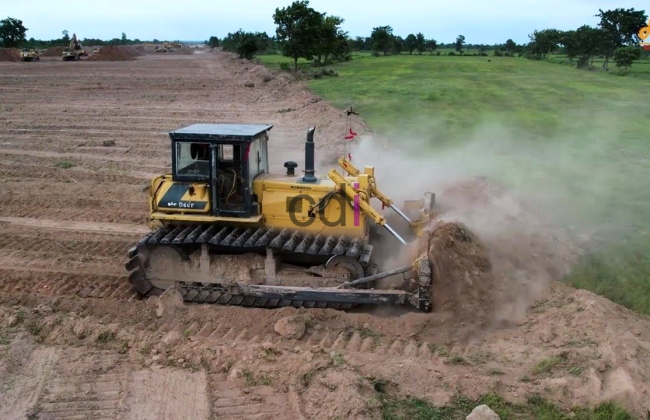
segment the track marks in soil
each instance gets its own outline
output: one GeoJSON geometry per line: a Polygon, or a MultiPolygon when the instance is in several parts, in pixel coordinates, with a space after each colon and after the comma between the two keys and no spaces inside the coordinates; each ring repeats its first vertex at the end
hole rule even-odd
{"type": "MultiPolygon", "coordinates": [[[[0,376],[0,380],[3,390],[0,394],[0,419],[23,419],[28,417],[44,393],[48,379],[52,376],[53,367],[61,355],[61,350],[53,347],[41,347],[28,350],[28,354],[21,354],[21,365],[9,367],[12,371],[0,376]]],[[[21,341],[17,341],[16,348],[8,350],[22,353],[28,348],[27,344],[21,341]]],[[[14,363],[13,359],[7,363],[14,363]]]]}
{"type": "Polygon", "coordinates": [[[32,181],[37,180],[42,182],[67,183],[71,185],[68,188],[72,189],[76,185],[83,183],[104,184],[112,184],[135,185],[143,187],[147,186],[153,174],[146,172],[132,170],[122,171],[112,168],[106,166],[97,171],[75,167],[70,169],[60,169],[52,167],[46,167],[36,164],[22,164],[16,163],[0,162],[0,178],[8,182],[13,182],[32,181]]]}
{"type": "Polygon", "coordinates": [[[38,401],[34,411],[39,414],[39,418],[50,419],[77,419],[84,418],[103,419],[116,418],[122,406],[122,400],[129,372],[120,366],[120,355],[110,352],[95,351],[91,352],[80,349],[66,348],[61,351],[62,355],[58,360],[48,381],[47,386],[38,401]]]}
{"type": "Polygon", "coordinates": [[[59,220],[38,219],[18,217],[0,217],[0,222],[8,223],[19,226],[24,226],[39,229],[50,229],[79,232],[129,234],[132,240],[139,234],[146,234],[150,230],[140,225],[136,225],[112,223],[100,223],[74,222],[59,220]]]}
{"type": "MultiPolygon", "coordinates": [[[[158,369],[154,370],[141,370],[130,373],[128,380],[128,390],[124,401],[127,411],[124,416],[119,416],[120,419],[150,419],[154,420],[173,419],[206,419],[210,417],[210,409],[206,374],[202,371],[196,372],[168,369],[158,369]]],[[[225,417],[216,416],[220,419],[225,417]]]]}
{"type": "Polygon", "coordinates": [[[24,266],[9,266],[3,262],[0,271],[0,292],[8,294],[31,293],[48,296],[78,296],[86,298],[108,298],[124,300],[138,300],[137,295],[127,278],[119,275],[101,274],[94,272],[71,272],[63,270],[59,271],[51,269],[31,269],[24,266]]]}
{"type": "MultiPolygon", "coordinates": [[[[250,334],[246,329],[240,330],[230,327],[225,324],[215,324],[211,325],[206,323],[196,334],[196,341],[204,340],[210,344],[227,345],[234,342],[242,345],[269,342],[280,346],[299,345],[307,348],[315,346],[332,351],[342,351],[352,353],[371,353],[381,355],[432,358],[429,344],[411,340],[391,339],[387,340],[376,336],[364,336],[361,332],[345,330],[340,332],[314,332],[308,333],[299,340],[286,340],[271,331],[264,336],[250,334]]],[[[182,328],[183,324],[179,323],[178,328],[182,328]]]]}
{"type": "Polygon", "coordinates": [[[209,386],[211,397],[211,405],[212,415],[217,419],[240,420],[255,419],[292,420],[301,419],[302,415],[293,408],[289,393],[277,392],[273,387],[266,385],[250,385],[239,386],[233,381],[229,381],[225,374],[210,374],[209,386]]]}

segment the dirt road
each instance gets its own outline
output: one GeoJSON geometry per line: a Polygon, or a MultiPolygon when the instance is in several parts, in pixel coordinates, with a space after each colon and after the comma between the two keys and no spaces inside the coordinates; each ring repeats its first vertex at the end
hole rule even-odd
{"type": "MultiPolygon", "coordinates": [[[[266,122],[274,124],[270,147],[273,170],[280,171],[285,160],[296,160],[302,170],[304,134],[309,126],[317,125],[318,157],[324,161],[342,155],[343,114],[283,75],[272,75],[261,66],[243,63],[221,52],[189,55],[147,55],[128,62],[65,62],[45,59],[35,63],[0,63],[0,225],[3,233],[0,244],[0,418],[36,418],[288,418],[380,418],[378,380],[396,395],[415,395],[443,406],[459,394],[473,398],[493,392],[522,403],[529,393],[538,393],[566,408],[616,398],[640,416],[649,408],[650,322],[592,294],[555,285],[527,316],[471,345],[454,339],[447,314],[347,314],[326,310],[255,310],[239,308],[199,308],[137,300],[124,275],[123,264],[127,250],[147,228],[146,188],[149,178],[170,166],[168,131],[197,122],[266,122]],[[293,330],[275,326],[277,322],[291,316],[293,330]]],[[[355,131],[364,132],[364,125],[358,120],[355,131]]]]}

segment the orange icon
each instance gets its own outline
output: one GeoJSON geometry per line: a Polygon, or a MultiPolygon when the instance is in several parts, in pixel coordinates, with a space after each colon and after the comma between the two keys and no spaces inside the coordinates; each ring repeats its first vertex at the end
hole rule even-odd
{"type": "MultiPolygon", "coordinates": [[[[640,29],[638,33],[638,37],[643,41],[645,41],[649,36],[650,38],[650,20],[649,18],[648,25],[640,29]]],[[[645,50],[650,51],[650,42],[641,42],[640,44],[645,50]]]]}

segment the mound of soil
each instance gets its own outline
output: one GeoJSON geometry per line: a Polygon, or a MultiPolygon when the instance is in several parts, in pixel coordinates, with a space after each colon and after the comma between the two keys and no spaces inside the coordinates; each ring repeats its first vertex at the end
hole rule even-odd
{"type": "Polygon", "coordinates": [[[496,328],[511,326],[519,322],[534,303],[546,291],[553,281],[559,281],[568,274],[582,253],[577,240],[554,226],[531,208],[519,201],[502,186],[488,181],[484,177],[454,184],[442,192],[437,199],[440,204],[440,213],[428,228],[427,251],[435,266],[435,278],[433,290],[433,301],[437,312],[449,313],[460,341],[472,336],[476,338],[496,328]]]}
{"type": "Polygon", "coordinates": [[[11,62],[21,61],[20,60],[20,55],[18,49],[12,48],[0,48],[0,61],[11,62]]]}
{"type": "Polygon", "coordinates": [[[46,49],[44,53],[40,55],[44,57],[59,57],[61,56],[64,49],[64,47],[51,47],[47,49],[46,49]]]}
{"type": "Polygon", "coordinates": [[[461,324],[468,324],[475,328],[484,328],[489,321],[492,309],[492,292],[495,287],[495,283],[492,271],[492,265],[485,247],[468,227],[461,223],[440,222],[432,227],[428,239],[428,255],[434,266],[434,284],[432,292],[432,299],[436,312],[447,312],[453,315],[454,322],[461,324]]]}
{"type": "Polygon", "coordinates": [[[88,60],[93,61],[131,61],[137,59],[135,58],[144,54],[135,48],[126,46],[107,46],[101,48],[98,52],[89,57],[88,60]]]}

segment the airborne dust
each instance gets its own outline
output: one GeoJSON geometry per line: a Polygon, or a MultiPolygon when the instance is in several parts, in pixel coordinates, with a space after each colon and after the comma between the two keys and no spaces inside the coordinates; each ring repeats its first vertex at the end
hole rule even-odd
{"type": "MultiPolygon", "coordinates": [[[[556,122],[546,135],[533,135],[508,123],[489,122],[479,126],[461,143],[434,151],[425,142],[412,139],[380,139],[365,135],[353,148],[354,164],[360,168],[367,164],[375,167],[378,187],[401,207],[404,200],[420,199],[425,191],[435,192],[438,218],[430,227],[430,257],[435,261],[441,276],[434,287],[434,303],[450,309],[458,321],[485,332],[493,327],[518,321],[553,281],[559,281],[569,274],[586,252],[614,245],[628,232],[637,232],[648,212],[639,199],[643,189],[642,169],[628,164],[632,159],[647,167],[647,156],[639,155],[636,150],[622,149],[621,144],[630,142],[630,110],[628,104],[619,111],[610,106],[608,111],[566,113],[565,119],[556,122]],[[471,244],[454,238],[452,230],[467,231],[471,244]],[[444,302],[442,294],[453,289],[456,301],[444,302]],[[407,145],[401,150],[396,150],[396,144],[407,145]]],[[[390,266],[404,265],[413,256],[396,242],[392,249],[390,266]]],[[[390,216],[389,223],[404,224],[399,218],[390,216]]],[[[385,209],[384,214],[388,217],[392,211],[385,209]]]]}

